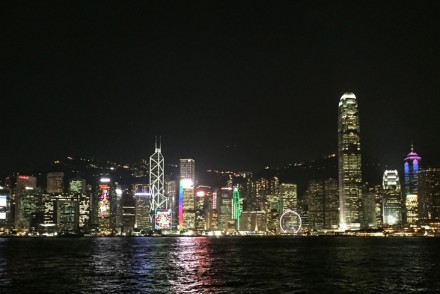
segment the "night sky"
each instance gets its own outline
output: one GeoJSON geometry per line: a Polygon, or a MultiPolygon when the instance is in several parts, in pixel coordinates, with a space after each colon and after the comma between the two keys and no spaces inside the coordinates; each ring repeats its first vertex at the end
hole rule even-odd
{"type": "Polygon", "coordinates": [[[440,6],[434,1],[413,1],[404,5],[398,1],[311,1],[245,1],[181,1],[176,3],[167,1],[52,1],[2,1],[0,5],[1,57],[1,142],[0,169],[1,173],[21,171],[67,156],[93,156],[102,160],[133,162],[150,156],[154,151],[154,135],[162,136],[162,149],[166,162],[176,162],[180,158],[194,158],[198,168],[254,170],[267,165],[278,166],[337,152],[337,106],[342,93],[349,91],[357,96],[360,110],[361,140],[364,161],[378,162],[400,169],[412,141],[424,164],[440,166],[439,112],[440,77],[440,6]]]}

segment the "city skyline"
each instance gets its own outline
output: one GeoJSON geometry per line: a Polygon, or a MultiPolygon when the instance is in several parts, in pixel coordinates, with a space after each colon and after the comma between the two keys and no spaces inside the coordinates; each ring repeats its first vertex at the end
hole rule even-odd
{"type": "Polygon", "coordinates": [[[5,139],[2,147],[1,172],[6,173],[26,170],[66,156],[93,156],[100,159],[122,162],[133,162],[149,157],[154,136],[162,136],[163,153],[169,162],[178,162],[178,158],[194,158],[201,169],[211,168],[241,170],[256,170],[266,166],[281,166],[297,161],[318,158],[323,154],[336,153],[337,101],[344,92],[354,92],[361,110],[362,158],[369,162],[379,162],[393,169],[401,169],[403,157],[407,154],[412,142],[426,165],[438,165],[440,140],[434,127],[438,123],[435,102],[438,97],[439,41],[432,29],[439,26],[436,3],[422,2],[411,6],[377,3],[362,4],[349,2],[327,3],[284,3],[279,6],[256,5],[251,8],[242,4],[216,6],[209,2],[199,6],[189,7],[177,5],[171,9],[164,4],[140,4],[136,8],[128,4],[89,5],[82,8],[59,3],[50,7],[47,3],[3,4],[3,27],[6,31],[3,51],[5,86],[1,93],[5,111],[0,131],[5,139]]]}

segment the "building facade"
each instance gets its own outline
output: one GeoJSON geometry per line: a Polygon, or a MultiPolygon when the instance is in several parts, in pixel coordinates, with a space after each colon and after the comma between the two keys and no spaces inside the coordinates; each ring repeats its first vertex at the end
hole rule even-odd
{"type": "Polygon", "coordinates": [[[418,173],[418,213],[419,219],[424,220],[433,220],[440,221],[440,168],[428,168],[418,173]]]}

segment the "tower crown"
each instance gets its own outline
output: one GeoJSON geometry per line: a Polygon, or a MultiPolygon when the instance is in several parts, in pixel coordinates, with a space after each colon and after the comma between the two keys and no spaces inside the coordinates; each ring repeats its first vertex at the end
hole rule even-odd
{"type": "Polygon", "coordinates": [[[339,108],[342,105],[352,104],[356,104],[356,97],[354,93],[350,92],[346,92],[341,96],[339,104],[339,108]]]}

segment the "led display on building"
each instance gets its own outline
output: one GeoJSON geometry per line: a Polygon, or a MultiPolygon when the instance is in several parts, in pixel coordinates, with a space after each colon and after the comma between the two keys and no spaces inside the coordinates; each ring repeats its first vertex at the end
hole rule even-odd
{"type": "Polygon", "coordinates": [[[109,191],[110,187],[107,185],[99,185],[99,186],[101,190],[101,194],[99,202],[99,207],[98,214],[99,212],[99,217],[105,218],[110,216],[110,212],[109,191]]]}
{"type": "Polygon", "coordinates": [[[172,223],[172,216],[171,209],[165,210],[167,209],[159,209],[155,211],[155,229],[158,230],[162,230],[171,229],[172,223]]]}

